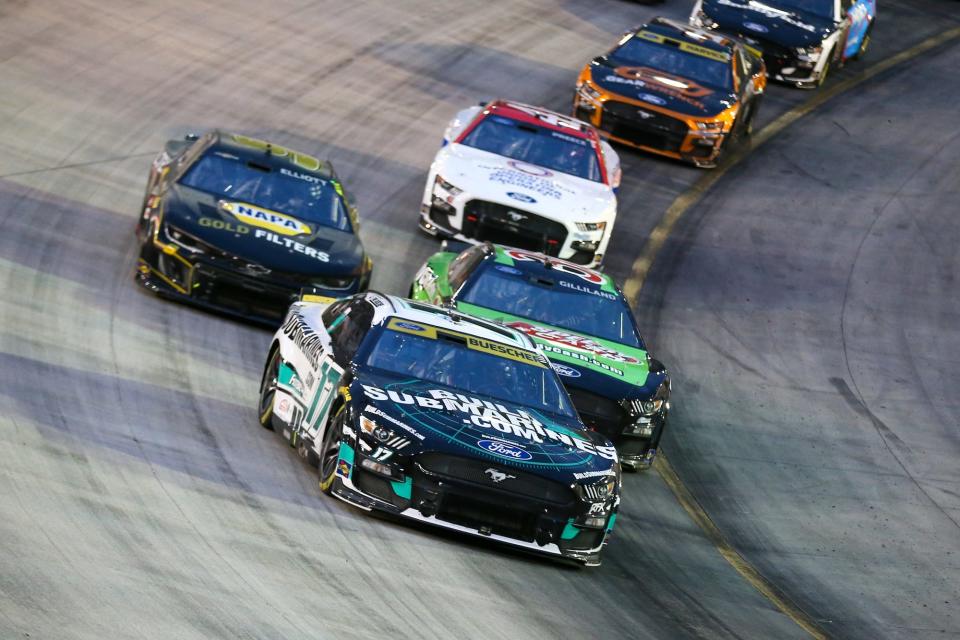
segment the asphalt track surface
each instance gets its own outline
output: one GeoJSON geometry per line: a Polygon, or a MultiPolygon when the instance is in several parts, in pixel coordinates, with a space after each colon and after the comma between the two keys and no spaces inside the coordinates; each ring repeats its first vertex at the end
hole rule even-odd
{"type": "MultiPolygon", "coordinates": [[[[255,421],[256,387],[270,333],[150,296],[133,285],[133,228],[150,159],[167,138],[220,125],[331,158],[358,196],[379,290],[400,293],[435,243],[414,231],[419,192],[445,121],[463,104],[499,95],[566,108],[577,68],[628,27],[657,13],[682,17],[686,2],[651,8],[618,2],[360,3],[34,2],[0,3],[0,586],[0,638],[121,638],[468,637],[801,638],[807,635],[728,565],[655,473],[628,477],[619,525],[599,570],[575,570],[456,537],[375,518],[319,495],[315,473],[255,421]]],[[[960,635],[960,509],[958,224],[958,47],[953,45],[876,77],[785,130],[729,173],[678,225],[642,289],[638,314],[655,351],[675,371],[676,409],[666,450],[688,486],[738,550],[829,634],[838,637],[947,637],[960,635]]],[[[664,209],[702,174],[682,165],[624,152],[625,184],[608,270],[623,277],[664,209]]],[[[957,5],[947,0],[885,2],[865,66],[957,24],[957,5]]],[[[760,125],[813,95],[774,86],[762,109],[760,125]]],[[[836,75],[856,76],[856,64],[836,75]]]]}

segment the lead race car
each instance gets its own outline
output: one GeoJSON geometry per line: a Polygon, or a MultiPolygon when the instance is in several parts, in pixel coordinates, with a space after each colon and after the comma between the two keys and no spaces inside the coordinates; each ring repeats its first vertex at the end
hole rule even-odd
{"type": "Polygon", "coordinates": [[[601,551],[614,525],[620,498],[620,472],[615,448],[605,438],[584,428],[554,370],[525,334],[446,309],[370,292],[336,300],[308,295],[293,305],[271,345],[262,380],[259,408],[261,425],[278,431],[307,458],[318,464],[321,490],[363,509],[380,511],[590,565],[599,565],[601,551]]]}
{"type": "Polygon", "coordinates": [[[496,321],[531,336],[561,376],[585,425],[603,434],[616,444],[623,468],[634,470],[650,467],[655,457],[670,409],[671,381],[663,364],[650,356],[623,294],[609,276],[549,256],[486,244],[457,251],[446,250],[432,256],[417,274],[409,292],[412,298],[450,306],[470,315],[496,321]]]}
{"type": "Polygon", "coordinates": [[[824,82],[832,65],[843,65],[847,60],[860,58],[867,49],[876,16],[876,0],[714,0],[697,0],[689,18],[691,25],[737,36],[762,50],[769,75],[776,80],[802,88],[816,88],[824,82]]]}
{"type": "Polygon", "coordinates": [[[420,228],[429,234],[473,242],[488,240],[539,251],[584,265],[598,266],[603,260],[617,214],[616,194],[621,174],[619,157],[609,144],[601,140],[595,128],[568,116],[521,103],[499,100],[464,109],[450,122],[443,136],[443,145],[430,168],[421,203],[420,228]]]}
{"type": "Polygon", "coordinates": [[[351,200],[329,162],[246,136],[215,131],[202,136],[170,141],[152,165],[136,233],[141,247],[136,275],[138,283],[162,295],[276,327],[303,288],[338,297],[366,289],[373,265],[356,234],[360,222],[351,200]]]}

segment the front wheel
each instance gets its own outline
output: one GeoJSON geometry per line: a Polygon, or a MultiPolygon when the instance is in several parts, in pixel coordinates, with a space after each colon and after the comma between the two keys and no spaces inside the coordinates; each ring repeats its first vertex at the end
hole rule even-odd
{"type": "Polygon", "coordinates": [[[260,392],[260,400],[258,406],[259,421],[262,427],[273,431],[273,405],[278,382],[279,370],[281,358],[279,349],[274,348],[271,352],[261,381],[260,392]]]}
{"type": "Polygon", "coordinates": [[[332,491],[333,485],[336,475],[343,434],[343,422],[347,413],[346,404],[342,404],[340,408],[327,427],[322,440],[319,457],[319,487],[323,493],[329,495],[332,491]]]}

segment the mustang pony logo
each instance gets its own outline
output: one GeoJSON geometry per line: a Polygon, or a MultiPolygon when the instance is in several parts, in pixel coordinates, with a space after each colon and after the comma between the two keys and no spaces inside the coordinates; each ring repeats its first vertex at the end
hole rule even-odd
{"type": "Polygon", "coordinates": [[[499,483],[507,479],[516,478],[516,476],[507,474],[503,472],[497,470],[493,468],[487,468],[484,473],[490,476],[494,483],[499,483]]]}

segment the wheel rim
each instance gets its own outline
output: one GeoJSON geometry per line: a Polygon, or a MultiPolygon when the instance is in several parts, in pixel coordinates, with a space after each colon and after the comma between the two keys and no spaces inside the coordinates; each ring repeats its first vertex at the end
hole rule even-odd
{"type": "Polygon", "coordinates": [[[271,418],[273,402],[278,383],[279,366],[280,360],[279,351],[276,351],[272,357],[261,383],[259,411],[260,421],[263,425],[271,418]]]}
{"type": "Polygon", "coordinates": [[[321,488],[325,490],[331,485],[335,474],[337,462],[339,458],[339,452],[342,439],[342,431],[340,413],[329,426],[324,436],[321,451],[319,469],[320,467],[321,488]]]}

